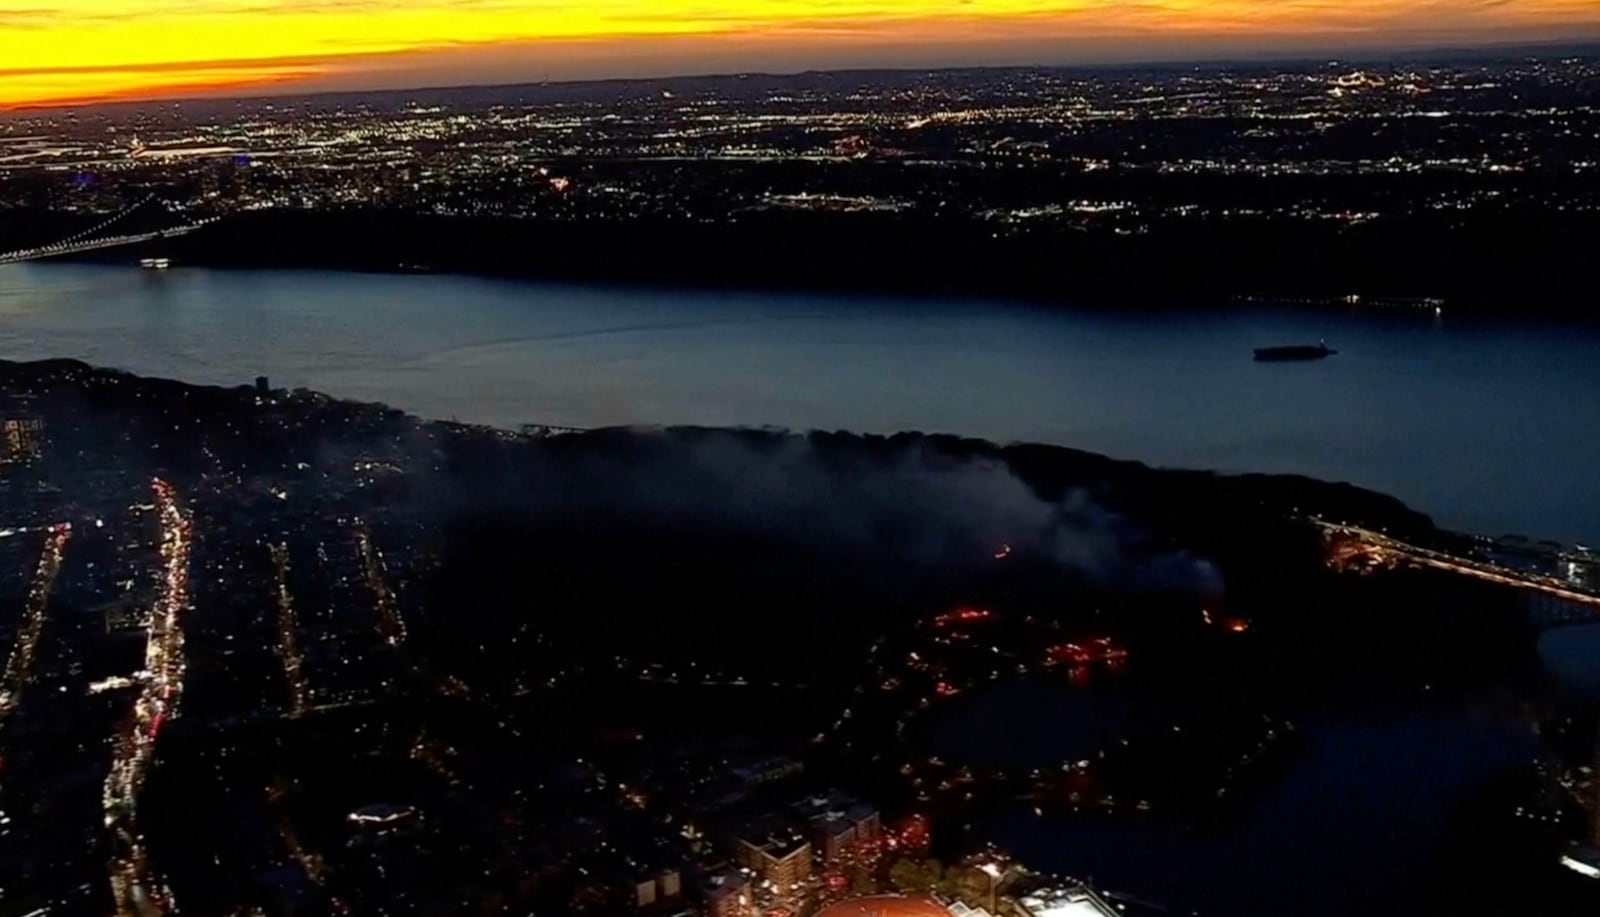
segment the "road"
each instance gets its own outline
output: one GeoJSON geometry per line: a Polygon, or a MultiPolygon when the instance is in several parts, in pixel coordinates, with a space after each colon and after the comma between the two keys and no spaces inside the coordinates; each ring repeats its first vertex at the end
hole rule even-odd
{"type": "Polygon", "coordinates": [[[1424,548],[1404,542],[1381,533],[1354,526],[1312,520],[1331,543],[1341,543],[1354,547],[1346,556],[1361,556],[1383,563],[1404,563],[1437,569],[1501,585],[1540,592],[1564,600],[1589,606],[1600,612],[1600,595],[1581,590],[1558,578],[1516,570],[1481,561],[1424,548]]]}
{"type": "Polygon", "coordinates": [[[271,553],[274,561],[277,595],[279,640],[276,648],[282,662],[290,695],[290,715],[297,718],[303,715],[308,707],[309,692],[303,670],[302,655],[299,649],[297,633],[298,629],[297,618],[288,584],[288,544],[271,545],[271,553]]]}
{"type": "MultiPolygon", "coordinates": [[[[16,637],[13,649],[0,680],[0,741],[3,741],[6,726],[20,702],[22,692],[31,680],[39,640],[44,626],[48,601],[72,530],[69,522],[50,527],[39,563],[29,588],[22,623],[16,637]]],[[[0,743],[0,778],[4,773],[4,746],[0,743]]]]}
{"type": "Polygon", "coordinates": [[[181,616],[189,604],[189,558],[192,520],[182,507],[174,487],[157,477],[153,482],[159,524],[161,565],[158,597],[149,617],[143,688],[134,703],[133,716],[115,738],[112,764],[103,789],[103,806],[112,849],[109,872],[118,917],[142,917],[177,912],[171,894],[149,868],[144,842],[137,825],[137,801],[154,755],[156,742],[163,725],[178,713],[185,670],[181,616]]]}
{"type": "Polygon", "coordinates": [[[381,552],[373,541],[369,527],[364,521],[358,519],[355,523],[355,530],[367,582],[373,593],[379,618],[380,631],[388,644],[397,648],[403,647],[407,637],[406,627],[386,578],[386,571],[381,552]]]}

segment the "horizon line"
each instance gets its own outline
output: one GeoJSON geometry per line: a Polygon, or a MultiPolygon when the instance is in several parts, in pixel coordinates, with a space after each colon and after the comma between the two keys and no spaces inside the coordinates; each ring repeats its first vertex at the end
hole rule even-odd
{"type": "Polygon", "coordinates": [[[844,74],[888,74],[1005,71],[1106,71],[1183,67],[1218,70],[1241,65],[1323,65],[1347,61],[1401,63],[1413,56],[1462,59],[1525,52],[1527,57],[1559,56],[1559,50],[1600,57],[1600,34],[1577,38],[1527,39],[1473,43],[1450,42],[1330,49],[1322,55],[1315,48],[1278,51],[1267,49],[1252,54],[1155,57],[1088,63],[1014,63],[863,67],[812,67],[790,70],[739,70],[662,73],[652,75],[419,84],[415,86],[271,91],[237,94],[156,94],[137,98],[99,97],[47,101],[0,106],[0,118],[52,111],[177,106],[188,104],[221,104],[321,98],[544,87],[573,87],[660,83],[682,80],[731,80],[753,78],[790,78],[844,74]]]}

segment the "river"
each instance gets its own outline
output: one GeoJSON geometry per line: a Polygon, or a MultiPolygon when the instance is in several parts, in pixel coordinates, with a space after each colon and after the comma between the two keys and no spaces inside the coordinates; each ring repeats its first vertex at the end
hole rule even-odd
{"type": "Polygon", "coordinates": [[[1513,321],[1462,320],[1430,313],[1251,308],[1122,313],[990,302],[580,287],[454,276],[186,269],[152,273],[118,266],[47,263],[0,267],[0,358],[66,357],[199,383],[240,384],[266,374],[276,386],[307,386],[339,397],[383,401],[424,416],[511,426],[531,422],[579,426],[626,424],[766,425],[882,432],[918,430],[1061,444],[1164,466],[1293,473],[1346,481],[1395,495],[1454,529],[1600,543],[1600,328],[1513,321]],[[1341,352],[1327,361],[1293,364],[1255,364],[1252,347],[1321,339],[1341,352]]]}

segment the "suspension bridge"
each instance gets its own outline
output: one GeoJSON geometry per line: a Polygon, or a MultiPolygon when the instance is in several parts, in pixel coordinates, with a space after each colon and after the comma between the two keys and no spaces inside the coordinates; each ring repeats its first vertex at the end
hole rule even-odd
{"type": "Polygon", "coordinates": [[[170,204],[156,195],[152,194],[95,225],[70,236],[47,245],[0,253],[0,265],[39,260],[135,245],[160,239],[170,239],[189,235],[221,218],[215,217],[187,221],[176,225],[153,230],[141,228],[134,230],[126,225],[129,217],[153,203],[159,205],[165,214],[183,219],[182,215],[175,212],[170,204]]]}

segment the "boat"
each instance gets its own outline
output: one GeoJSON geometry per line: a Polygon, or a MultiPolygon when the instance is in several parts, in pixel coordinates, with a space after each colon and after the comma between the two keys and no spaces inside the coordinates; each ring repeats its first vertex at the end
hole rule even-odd
{"type": "Polygon", "coordinates": [[[171,267],[171,262],[169,258],[161,257],[150,257],[140,259],[140,264],[141,268],[151,270],[165,270],[171,267]]]}
{"type": "Polygon", "coordinates": [[[1322,341],[1315,345],[1294,345],[1257,348],[1254,352],[1255,361],[1270,362],[1303,361],[1322,359],[1337,353],[1337,351],[1330,348],[1322,341]]]}

